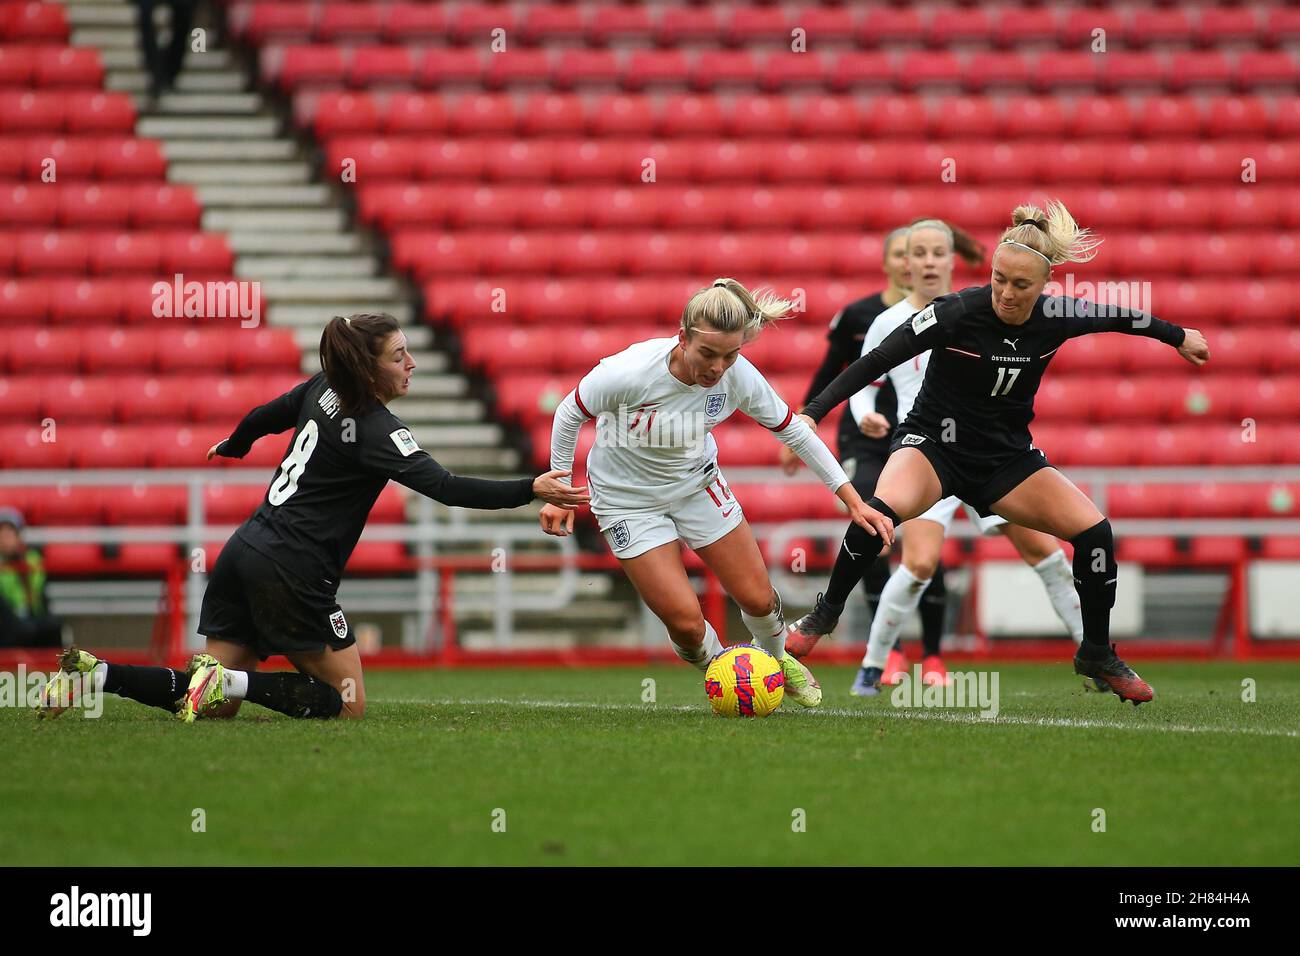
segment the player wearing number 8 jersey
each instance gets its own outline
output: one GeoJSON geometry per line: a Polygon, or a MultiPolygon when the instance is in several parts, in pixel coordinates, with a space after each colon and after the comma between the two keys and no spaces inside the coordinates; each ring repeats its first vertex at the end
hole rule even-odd
{"type": "MultiPolygon", "coordinates": [[[[850,367],[804,409],[812,423],[893,368],[930,349],[931,357],[918,397],[905,422],[896,429],[889,459],[869,506],[894,524],[916,517],[949,494],[973,505],[981,515],[997,514],[1009,521],[1074,543],[1073,572],[1080,600],[1084,637],[1075,658],[1076,673],[1105,682],[1120,698],[1139,702],[1152,699],[1152,689],[1119,659],[1108,639],[1117,576],[1111,527],[1092,502],[1033,447],[1029,430],[1036,390],[1052,356],[1070,337],[1106,331],[1153,337],[1168,344],[1193,365],[1204,365],[1210,353],[1199,331],[1181,328],[1135,309],[1093,306],[1086,301],[1042,295],[1054,264],[1090,260],[1099,241],[1077,226],[1063,204],[1050,203],[1046,212],[1032,206],[1018,206],[993,258],[992,283],[936,299],[850,367]]],[[[833,628],[845,600],[883,543],[854,526],[847,532],[825,595],[797,627],[806,634],[826,634],[833,628]]]]}
{"type": "MultiPolygon", "coordinates": [[[[207,638],[207,652],[193,660],[188,675],[166,668],[133,668],[101,662],[75,648],[63,656],[61,674],[88,673],[104,667],[105,689],[177,713],[187,721],[199,715],[232,716],[243,698],[296,717],[363,716],[365,703],[360,660],[350,626],[335,597],[339,580],[377,498],[390,479],[447,505],[489,509],[515,508],[538,498],[569,507],[588,501],[584,488],[570,488],[555,471],[534,479],[490,480],[453,476],[425,452],[387,403],[407,393],[415,363],[406,349],[406,339],[394,317],[380,314],[333,318],[323,332],[320,349],[322,371],[285,394],[249,412],[230,436],[210,449],[208,457],[242,458],[260,437],[294,429],[294,435],[259,508],[232,535],[213,566],[200,613],[199,632],[207,638]],[[257,674],[257,664],[272,654],[285,655],[300,673],[257,674]]],[[[58,713],[59,686],[50,687],[48,713],[58,713]]]]}

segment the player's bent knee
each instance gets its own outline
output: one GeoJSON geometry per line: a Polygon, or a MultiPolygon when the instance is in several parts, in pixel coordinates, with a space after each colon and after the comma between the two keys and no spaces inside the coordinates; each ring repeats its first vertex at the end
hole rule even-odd
{"type": "Polygon", "coordinates": [[[682,616],[664,621],[666,627],[673,642],[679,646],[690,647],[697,647],[703,642],[705,630],[705,623],[702,614],[697,613],[693,616],[682,616]]]}
{"type": "Polygon", "coordinates": [[[938,565],[938,557],[930,555],[913,556],[908,554],[902,562],[905,568],[918,580],[925,581],[934,578],[938,565]]]}
{"type": "Polygon", "coordinates": [[[779,600],[774,590],[769,587],[765,594],[756,590],[744,595],[732,595],[743,612],[753,617],[765,617],[773,613],[779,605],[779,600]]]}

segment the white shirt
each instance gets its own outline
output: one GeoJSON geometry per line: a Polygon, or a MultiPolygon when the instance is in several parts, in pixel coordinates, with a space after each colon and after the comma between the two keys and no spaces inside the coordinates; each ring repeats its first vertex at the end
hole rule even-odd
{"type": "MultiPolygon", "coordinates": [[[[891,370],[886,375],[895,388],[897,399],[896,421],[901,424],[909,412],[921,388],[930,354],[928,350],[891,370]]],[[[877,316],[869,328],[864,340],[861,354],[865,355],[879,346],[887,336],[921,310],[912,305],[905,298],[877,316]]],[[[850,409],[856,423],[860,423],[865,415],[874,411],[877,394],[884,381],[879,380],[850,397],[850,409]]]]}
{"type": "Polygon", "coordinates": [[[596,441],[588,457],[587,470],[592,509],[597,515],[662,513],[667,507],[703,489],[716,478],[717,447],[710,431],[738,409],[769,429],[804,460],[833,492],[848,481],[847,476],[815,432],[798,418],[753,365],[742,354],[712,388],[682,383],[669,369],[669,359],[678,339],[670,336],[641,342],[601,361],[562,402],[555,412],[551,443],[551,469],[571,470],[581,423],[593,417],[597,422],[596,441]]]}

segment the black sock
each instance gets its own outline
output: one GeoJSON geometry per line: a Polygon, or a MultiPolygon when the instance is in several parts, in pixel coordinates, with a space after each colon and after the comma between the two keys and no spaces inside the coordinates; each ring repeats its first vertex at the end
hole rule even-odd
{"type": "Polygon", "coordinates": [[[872,619],[878,610],[881,593],[890,576],[891,572],[888,558],[884,556],[878,556],[874,562],[870,565],[864,577],[864,594],[872,619]]]}
{"type": "MultiPolygon", "coordinates": [[[[837,555],[824,598],[830,604],[843,606],[852,592],[863,579],[870,565],[876,560],[884,546],[883,539],[878,535],[869,533],[855,523],[849,526],[837,555]]],[[[898,522],[896,512],[874,495],[867,503],[890,519],[896,528],[898,522]]]]}
{"type": "Polygon", "coordinates": [[[919,610],[922,628],[923,657],[939,655],[946,614],[947,596],[943,564],[939,563],[936,567],[930,583],[927,587],[921,599],[919,610]]]}
{"type": "Polygon", "coordinates": [[[248,688],[244,699],[295,718],[326,718],[337,717],[341,711],[343,703],[340,693],[332,686],[301,673],[283,672],[261,673],[250,671],[248,675],[248,688]]]}
{"type": "Polygon", "coordinates": [[[107,692],[175,713],[177,701],[184,697],[188,687],[189,679],[188,672],[153,666],[133,666],[104,662],[107,669],[103,689],[107,692]]]}
{"type": "Polygon", "coordinates": [[[1117,585],[1117,565],[1115,557],[1113,533],[1108,520],[1104,519],[1070,540],[1074,547],[1073,572],[1076,589],[1079,595],[1084,637],[1079,653],[1086,657],[1109,656],[1109,621],[1111,609],[1114,605],[1117,585]]]}

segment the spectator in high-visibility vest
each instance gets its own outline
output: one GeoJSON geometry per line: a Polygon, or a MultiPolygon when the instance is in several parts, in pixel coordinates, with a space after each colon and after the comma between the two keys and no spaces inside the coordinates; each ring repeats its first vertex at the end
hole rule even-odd
{"type": "Polygon", "coordinates": [[[46,574],[40,552],[27,547],[23,540],[24,518],[16,508],[0,507],[0,646],[23,647],[56,647],[62,645],[62,623],[49,613],[46,592],[46,574]]]}

